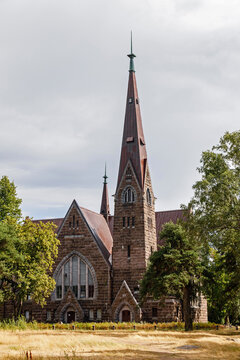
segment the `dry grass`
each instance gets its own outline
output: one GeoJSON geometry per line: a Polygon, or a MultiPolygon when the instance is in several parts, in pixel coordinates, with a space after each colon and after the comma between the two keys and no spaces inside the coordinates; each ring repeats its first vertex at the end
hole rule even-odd
{"type": "Polygon", "coordinates": [[[230,330],[218,331],[197,331],[188,333],[172,331],[95,331],[72,331],[58,330],[32,331],[28,330],[22,331],[2,331],[0,333],[0,359],[9,360],[19,360],[26,359],[26,351],[32,350],[33,360],[47,359],[52,360],[74,359],[90,360],[94,359],[105,360],[161,359],[167,360],[172,359],[185,360],[183,359],[200,360],[219,359],[230,360],[240,359],[240,332],[230,330]],[[193,349],[188,347],[193,345],[193,349]]]}

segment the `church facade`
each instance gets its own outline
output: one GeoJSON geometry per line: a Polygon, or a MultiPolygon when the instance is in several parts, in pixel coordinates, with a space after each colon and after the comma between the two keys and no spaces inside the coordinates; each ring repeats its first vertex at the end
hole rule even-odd
{"type": "MultiPolygon", "coordinates": [[[[23,310],[27,319],[45,322],[100,321],[182,321],[181,303],[175,298],[167,296],[163,302],[148,300],[143,306],[139,306],[139,283],[147,267],[150,255],[157,250],[159,232],[163,224],[171,220],[175,222],[184,216],[182,210],[155,212],[154,204],[155,200],[148,163],[146,147],[141,117],[134,65],[134,55],[131,50],[128,86],[125,118],[117,183],[114,199],[114,216],[110,215],[106,172],[104,178],[101,208],[99,213],[83,208],[74,200],[64,218],[56,219],[42,220],[43,222],[50,221],[57,225],[57,235],[60,241],[58,256],[52,274],[56,282],[56,286],[43,309],[29,299],[24,304],[23,310]]],[[[193,309],[195,313],[195,321],[207,322],[207,303],[203,297],[199,297],[199,301],[193,309]]],[[[8,317],[12,310],[10,304],[6,304],[0,308],[0,318],[8,317]]]]}

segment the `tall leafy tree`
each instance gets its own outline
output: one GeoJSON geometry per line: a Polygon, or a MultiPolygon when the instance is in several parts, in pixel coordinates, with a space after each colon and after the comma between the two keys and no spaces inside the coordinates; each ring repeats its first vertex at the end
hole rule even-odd
{"type": "Polygon", "coordinates": [[[211,149],[213,150],[203,152],[201,159],[201,165],[198,170],[202,178],[193,185],[194,192],[194,196],[189,205],[192,211],[189,215],[189,223],[191,223],[192,230],[202,243],[208,244],[212,250],[209,255],[208,276],[209,280],[207,286],[210,307],[210,312],[215,313],[218,308],[218,313],[225,314],[226,321],[234,312],[236,315],[236,305],[239,303],[240,295],[240,189],[240,131],[229,133],[228,131],[220,140],[218,144],[211,149]]]}
{"type": "Polygon", "coordinates": [[[50,275],[54,261],[57,256],[59,240],[56,238],[55,229],[55,225],[48,223],[35,223],[27,218],[25,220],[20,217],[21,212],[19,207],[21,200],[17,198],[15,186],[5,176],[1,182],[1,190],[4,196],[0,204],[0,212],[2,215],[0,222],[0,301],[12,301],[14,308],[14,314],[15,318],[21,314],[22,307],[23,303],[30,294],[33,301],[41,305],[45,304],[46,299],[54,289],[55,282],[50,275]]]}
{"type": "Polygon", "coordinates": [[[13,217],[17,219],[20,219],[21,215],[21,211],[20,206],[22,202],[22,200],[17,197],[16,188],[16,187],[12,181],[11,183],[9,179],[7,176],[3,176],[0,181],[0,221],[4,220],[7,216],[13,217]]]}
{"type": "Polygon", "coordinates": [[[192,330],[193,326],[193,315],[191,307],[192,303],[198,299],[200,292],[203,267],[201,255],[201,248],[195,239],[189,237],[185,229],[179,224],[174,224],[170,222],[164,225],[162,232],[160,234],[160,238],[164,240],[164,245],[157,251],[152,254],[150,258],[150,263],[141,283],[140,295],[143,302],[147,297],[152,296],[155,300],[163,299],[168,295],[176,296],[177,298],[182,300],[183,306],[183,311],[185,323],[185,330],[192,330]]]}

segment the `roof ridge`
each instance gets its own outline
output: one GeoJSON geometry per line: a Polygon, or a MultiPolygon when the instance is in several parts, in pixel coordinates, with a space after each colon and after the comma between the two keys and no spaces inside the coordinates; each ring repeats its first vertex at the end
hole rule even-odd
{"type": "Polygon", "coordinates": [[[98,213],[94,211],[81,206],[80,205],[80,209],[86,210],[94,214],[102,216],[104,215],[98,213]]]}
{"type": "Polygon", "coordinates": [[[184,209],[176,209],[174,210],[169,210],[155,211],[155,213],[160,213],[169,212],[180,211],[184,211],[184,209]]]}

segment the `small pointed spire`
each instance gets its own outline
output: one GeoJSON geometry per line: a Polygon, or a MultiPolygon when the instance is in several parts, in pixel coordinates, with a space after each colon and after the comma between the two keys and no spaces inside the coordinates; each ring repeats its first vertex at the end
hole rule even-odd
{"type": "Polygon", "coordinates": [[[135,56],[137,55],[133,54],[132,47],[132,30],[131,32],[131,53],[128,55],[127,55],[130,59],[130,63],[129,72],[135,72],[134,63],[134,57],[137,57],[135,56]]]}
{"type": "Polygon", "coordinates": [[[108,176],[106,174],[106,162],[105,165],[105,173],[103,177],[104,180],[103,185],[102,201],[101,204],[100,212],[105,218],[108,223],[108,218],[110,214],[109,200],[108,193],[107,180],[108,176]]]}
{"type": "Polygon", "coordinates": [[[104,181],[104,184],[107,184],[107,180],[108,176],[106,174],[106,162],[105,164],[105,173],[103,177],[104,181]]]}

